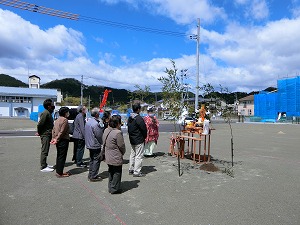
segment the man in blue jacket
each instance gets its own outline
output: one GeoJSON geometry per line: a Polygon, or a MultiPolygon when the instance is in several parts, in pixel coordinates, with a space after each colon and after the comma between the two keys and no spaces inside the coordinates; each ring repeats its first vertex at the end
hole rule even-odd
{"type": "Polygon", "coordinates": [[[129,174],[133,174],[134,177],[142,177],[146,175],[142,173],[141,172],[143,155],[144,151],[144,145],[145,139],[147,136],[147,129],[144,120],[139,114],[141,110],[141,107],[139,103],[135,103],[132,107],[133,113],[131,113],[130,117],[129,117],[127,125],[128,125],[128,130],[129,138],[131,146],[130,163],[129,174]]]}

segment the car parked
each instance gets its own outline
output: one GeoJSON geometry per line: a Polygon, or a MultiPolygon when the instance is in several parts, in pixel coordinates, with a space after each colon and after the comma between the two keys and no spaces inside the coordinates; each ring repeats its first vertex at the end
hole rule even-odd
{"type": "Polygon", "coordinates": [[[175,120],[175,116],[168,116],[165,120],[171,121],[175,120]]]}

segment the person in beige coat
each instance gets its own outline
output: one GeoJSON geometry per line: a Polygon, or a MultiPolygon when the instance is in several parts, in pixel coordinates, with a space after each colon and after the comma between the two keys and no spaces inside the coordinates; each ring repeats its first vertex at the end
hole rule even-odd
{"type": "Polygon", "coordinates": [[[108,186],[109,193],[113,194],[117,194],[122,192],[121,187],[120,189],[121,183],[122,170],[123,160],[123,156],[126,150],[125,144],[123,136],[121,129],[121,116],[117,115],[113,115],[110,119],[108,128],[104,129],[103,140],[103,151],[105,151],[105,161],[108,166],[109,177],[108,186]]]}
{"type": "Polygon", "coordinates": [[[68,107],[61,107],[59,110],[59,115],[60,117],[55,121],[54,126],[52,132],[52,139],[50,143],[56,145],[57,150],[56,167],[56,176],[60,178],[67,177],[69,176],[69,173],[65,173],[63,172],[67,155],[69,144],[69,127],[68,123],[69,109],[68,107]]]}

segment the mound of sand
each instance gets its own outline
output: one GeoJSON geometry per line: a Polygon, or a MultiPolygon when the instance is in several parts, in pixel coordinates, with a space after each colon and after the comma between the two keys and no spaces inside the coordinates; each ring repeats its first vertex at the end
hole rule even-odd
{"type": "Polygon", "coordinates": [[[207,163],[209,164],[203,164],[200,166],[200,170],[202,170],[212,172],[220,171],[220,169],[213,164],[211,163],[207,163]]]}

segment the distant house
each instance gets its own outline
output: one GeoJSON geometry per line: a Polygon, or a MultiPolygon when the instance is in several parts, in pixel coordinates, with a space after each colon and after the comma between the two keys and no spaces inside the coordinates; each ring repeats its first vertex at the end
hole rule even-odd
{"type": "Polygon", "coordinates": [[[52,99],[55,102],[60,103],[62,99],[61,91],[56,89],[40,89],[40,78],[35,75],[29,77],[29,88],[17,87],[12,87],[0,86],[0,117],[30,117],[31,114],[35,112],[37,114],[39,111],[39,106],[42,105],[44,100],[48,98],[52,99]]]}
{"type": "Polygon", "coordinates": [[[243,98],[239,99],[238,108],[238,115],[249,116],[254,116],[254,95],[250,95],[243,98]]]}

